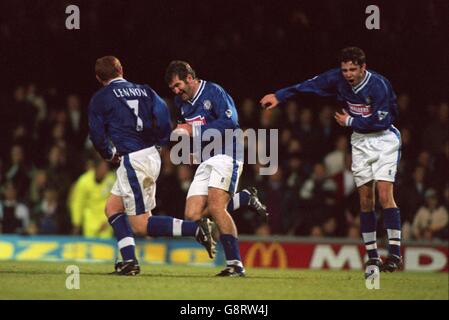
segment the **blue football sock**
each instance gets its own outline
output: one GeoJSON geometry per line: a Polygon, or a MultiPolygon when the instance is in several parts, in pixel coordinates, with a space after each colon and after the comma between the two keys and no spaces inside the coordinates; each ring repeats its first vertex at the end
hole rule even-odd
{"type": "Polygon", "coordinates": [[[118,247],[122,256],[123,261],[136,260],[135,251],[135,243],[132,231],[129,222],[125,213],[118,213],[108,218],[108,220],[113,229],[116,238],[118,243],[118,247]]]}
{"type": "Polygon", "coordinates": [[[401,255],[400,251],[401,237],[401,223],[400,212],[399,208],[388,208],[383,210],[383,214],[384,226],[387,231],[389,242],[389,253],[400,257],[401,255]]]}
{"type": "Polygon", "coordinates": [[[225,253],[226,261],[227,266],[231,266],[233,267],[238,271],[242,271],[244,270],[243,265],[241,261],[238,239],[233,236],[234,235],[228,234],[222,234],[220,237],[220,241],[222,244],[225,253]]]}
{"type": "Polygon", "coordinates": [[[198,224],[196,222],[177,219],[170,216],[151,216],[148,220],[147,230],[147,234],[152,237],[165,237],[188,236],[195,236],[198,228],[198,224]]]}
{"type": "Polygon", "coordinates": [[[376,228],[377,226],[376,214],[373,210],[372,212],[361,212],[360,217],[361,232],[367,253],[369,258],[372,259],[379,258],[377,250],[376,228]]]}
{"type": "Polygon", "coordinates": [[[242,207],[244,207],[248,206],[250,199],[250,194],[248,191],[244,190],[242,192],[236,193],[228,204],[227,209],[228,213],[236,210],[242,207]]]}

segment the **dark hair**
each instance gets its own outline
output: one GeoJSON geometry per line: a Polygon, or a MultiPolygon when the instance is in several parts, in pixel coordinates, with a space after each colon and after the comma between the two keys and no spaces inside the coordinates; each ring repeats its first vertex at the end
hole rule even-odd
{"type": "Polygon", "coordinates": [[[166,70],[165,75],[165,82],[170,83],[173,78],[173,77],[178,76],[180,80],[186,80],[186,79],[189,74],[195,79],[196,77],[195,71],[193,69],[187,62],[178,60],[175,60],[170,63],[166,70]]]}
{"type": "Polygon", "coordinates": [[[95,72],[98,77],[103,81],[105,81],[113,79],[123,75],[123,69],[119,59],[113,56],[105,56],[96,60],[95,68],[95,72]]]}
{"type": "Polygon", "coordinates": [[[350,61],[357,65],[361,66],[366,63],[366,56],[363,50],[357,47],[347,47],[343,49],[342,48],[340,55],[340,63],[343,62],[348,62],[350,61]]]}

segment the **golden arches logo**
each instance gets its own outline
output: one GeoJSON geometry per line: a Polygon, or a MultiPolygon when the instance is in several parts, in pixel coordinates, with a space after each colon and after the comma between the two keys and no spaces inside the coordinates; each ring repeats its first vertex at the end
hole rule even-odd
{"type": "Polygon", "coordinates": [[[260,267],[271,267],[274,255],[277,254],[278,260],[278,268],[287,268],[287,255],[284,248],[280,244],[276,242],[265,245],[264,243],[258,242],[252,245],[249,249],[246,254],[245,262],[245,266],[249,267],[253,267],[254,263],[257,253],[261,254],[260,255],[260,267]]]}

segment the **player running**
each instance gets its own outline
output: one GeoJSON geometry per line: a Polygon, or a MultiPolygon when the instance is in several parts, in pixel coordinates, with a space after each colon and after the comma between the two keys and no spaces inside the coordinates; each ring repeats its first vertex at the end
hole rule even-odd
{"type": "MultiPolygon", "coordinates": [[[[191,220],[197,220],[210,215],[217,225],[220,232],[220,241],[223,245],[227,267],[216,276],[244,276],[245,272],[240,253],[237,235],[237,229],[230,214],[228,204],[236,192],[239,178],[243,169],[243,162],[235,157],[236,143],[233,139],[227,149],[235,152],[230,154],[225,153],[226,146],[208,159],[201,159],[202,162],[197,169],[186,199],[185,218],[191,220]]],[[[217,84],[197,78],[195,72],[187,62],[181,61],[172,61],[166,70],[165,79],[169,87],[176,95],[174,102],[179,115],[179,120],[184,123],[178,125],[177,129],[185,129],[190,136],[197,137],[204,134],[208,129],[214,129],[220,131],[221,137],[225,137],[225,129],[239,129],[237,112],[234,102],[227,92],[217,84]]],[[[262,209],[262,214],[266,214],[266,210],[262,209]]],[[[237,197],[244,193],[240,192],[237,197]]]]}
{"type": "Polygon", "coordinates": [[[147,85],[131,83],[123,78],[123,69],[119,60],[111,55],[97,59],[95,67],[96,78],[104,86],[91,99],[89,107],[89,135],[96,149],[104,159],[119,165],[116,174],[117,178],[106,204],[105,214],[114,231],[123,260],[115,265],[115,273],[121,275],[135,275],[141,272],[135,253],[135,243],[133,233],[142,236],[161,237],[192,236],[210,252],[214,250],[215,243],[211,235],[211,222],[207,219],[200,219],[196,222],[177,219],[169,216],[152,216],[151,211],[155,206],[156,181],[159,175],[161,163],[158,147],[168,143],[171,130],[170,114],[164,101],[147,85]]]}
{"type": "Polygon", "coordinates": [[[300,93],[314,93],[321,96],[335,96],[343,106],[343,111],[335,113],[335,119],[340,126],[351,127],[354,131],[351,138],[352,150],[352,170],[359,193],[361,210],[360,219],[362,235],[368,255],[367,266],[377,266],[380,270],[392,272],[401,267],[402,261],[400,250],[401,228],[400,212],[393,197],[393,186],[400,156],[401,139],[399,131],[392,124],[398,113],[395,94],[389,81],[381,75],[373,71],[366,69],[366,61],[365,54],[361,49],[354,47],[349,47],[341,50],[340,68],[333,69],[299,84],[279,90],[274,94],[268,94],[260,100],[262,107],[270,109],[300,93]],[[375,186],[376,184],[380,203],[383,209],[383,216],[384,226],[387,231],[389,240],[389,255],[384,263],[380,260],[377,250],[376,237],[375,186]]]}

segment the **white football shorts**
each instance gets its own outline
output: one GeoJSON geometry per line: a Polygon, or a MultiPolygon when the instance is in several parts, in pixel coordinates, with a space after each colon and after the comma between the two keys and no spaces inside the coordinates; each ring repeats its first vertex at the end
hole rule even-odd
{"type": "Polygon", "coordinates": [[[155,195],[156,193],[156,181],[159,175],[161,166],[161,159],[158,150],[154,147],[150,147],[123,156],[119,167],[116,172],[116,181],[111,191],[112,194],[122,197],[127,215],[136,215],[145,213],[153,209],[156,205],[155,195]]]}
{"type": "Polygon", "coordinates": [[[352,153],[352,170],[357,188],[371,181],[387,181],[394,182],[400,157],[401,139],[399,130],[392,125],[389,129],[379,132],[363,134],[354,132],[351,137],[352,153]]]}
{"type": "Polygon", "coordinates": [[[224,190],[233,196],[237,189],[239,179],[243,170],[243,162],[236,160],[229,156],[224,154],[220,154],[212,157],[200,164],[195,173],[194,179],[190,186],[187,197],[188,198],[195,195],[208,195],[208,188],[212,187],[224,190]]]}

